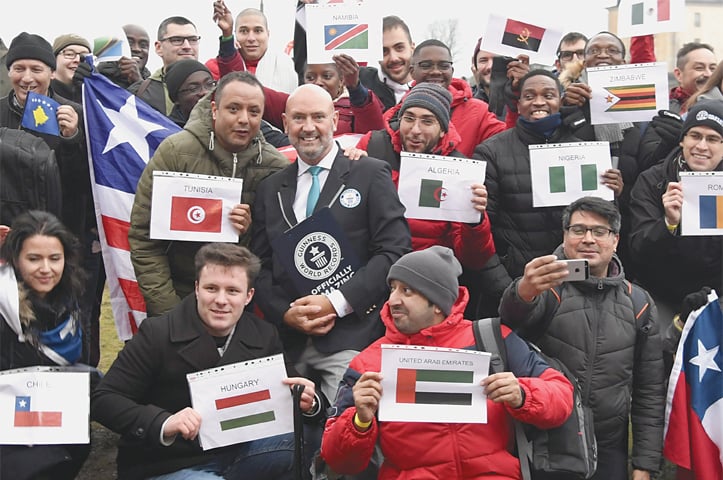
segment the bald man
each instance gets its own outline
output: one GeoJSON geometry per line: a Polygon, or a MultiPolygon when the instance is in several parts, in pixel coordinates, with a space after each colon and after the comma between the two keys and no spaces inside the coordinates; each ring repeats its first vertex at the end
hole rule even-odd
{"type": "MultiPolygon", "coordinates": [[[[315,374],[323,392],[332,399],[351,358],[384,333],[379,313],[388,293],[386,276],[391,265],[411,248],[410,230],[404,217],[404,208],[398,197],[387,162],[368,157],[354,162],[345,156],[333,137],[339,119],[331,97],[322,87],[308,83],[299,87],[289,96],[283,116],[285,131],[298,154],[297,160],[286,168],[270,176],[259,184],[253,212],[254,224],[251,248],[262,260],[263,266],[258,279],[257,301],[267,320],[272,321],[280,330],[286,351],[300,373],[315,374]],[[296,290],[290,276],[271,247],[271,241],[324,207],[329,207],[334,220],[346,235],[348,242],[359,260],[359,266],[352,277],[342,284],[334,284],[322,293],[314,295],[296,290]],[[309,193],[316,181],[320,192],[316,204],[308,206],[309,193]]],[[[307,248],[325,248],[312,242],[307,248]]]]}

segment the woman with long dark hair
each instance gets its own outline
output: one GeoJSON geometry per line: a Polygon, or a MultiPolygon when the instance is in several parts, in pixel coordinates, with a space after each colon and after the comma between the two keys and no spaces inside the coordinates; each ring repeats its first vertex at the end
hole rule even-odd
{"type": "MultiPolygon", "coordinates": [[[[55,216],[47,212],[35,210],[18,215],[14,220],[10,231],[0,247],[0,371],[32,366],[70,366],[79,361],[82,353],[82,337],[78,304],[83,288],[83,271],[80,265],[79,242],[55,216]]],[[[27,479],[71,479],[75,477],[89,453],[91,445],[1,445],[0,450],[0,478],[27,479]]]]}

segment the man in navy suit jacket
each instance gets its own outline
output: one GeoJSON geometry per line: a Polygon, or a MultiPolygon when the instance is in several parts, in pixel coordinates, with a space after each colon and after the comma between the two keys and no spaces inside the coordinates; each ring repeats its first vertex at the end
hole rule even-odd
{"type": "Polygon", "coordinates": [[[387,162],[367,157],[355,162],[347,158],[332,138],[339,118],[329,94],[319,86],[308,84],[298,87],[288,100],[283,119],[286,133],[299,154],[296,162],[268,177],[259,185],[253,212],[253,232],[251,248],[262,260],[262,269],[259,276],[256,300],[266,319],[276,324],[280,330],[286,351],[301,374],[316,374],[326,395],[332,398],[349,361],[360,351],[384,333],[379,313],[388,293],[386,276],[391,265],[411,249],[410,233],[387,162]],[[288,272],[271,247],[272,241],[306,218],[307,199],[313,182],[311,171],[316,166],[322,167],[318,177],[321,186],[314,212],[328,206],[334,219],[345,234],[360,263],[353,276],[337,288],[331,288],[319,295],[303,295],[296,289],[288,272]]]}

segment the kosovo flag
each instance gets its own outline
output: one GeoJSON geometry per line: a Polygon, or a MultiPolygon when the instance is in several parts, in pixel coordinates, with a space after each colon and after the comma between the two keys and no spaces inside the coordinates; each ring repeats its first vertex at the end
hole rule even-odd
{"type": "Polygon", "coordinates": [[[46,96],[32,92],[28,92],[21,124],[24,128],[46,134],[60,136],[60,132],[57,117],[57,110],[60,105],[58,102],[46,96]]]}

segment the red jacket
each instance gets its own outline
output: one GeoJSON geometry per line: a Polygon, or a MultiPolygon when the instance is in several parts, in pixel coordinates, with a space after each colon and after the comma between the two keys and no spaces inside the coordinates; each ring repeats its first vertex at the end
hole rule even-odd
{"type": "Polygon", "coordinates": [[[525,402],[519,410],[487,400],[487,424],[420,423],[406,422],[379,422],[374,418],[371,428],[365,432],[358,431],[352,423],[356,409],[353,402],[352,386],[363,372],[381,370],[381,344],[396,344],[466,348],[475,346],[471,321],[462,319],[468,296],[466,289],[461,286],[460,295],[449,316],[443,322],[411,335],[402,334],[395,327],[386,303],[381,311],[386,330],[385,336],[373,343],[353,359],[337,395],[336,408],[343,413],[328,420],[322,438],[321,455],[334,471],[341,474],[353,474],[362,471],[369,462],[376,442],[380,444],[385,461],[379,471],[378,479],[522,479],[518,460],[510,451],[514,442],[514,432],[511,417],[541,428],[553,428],[565,421],[572,409],[572,386],[562,374],[550,368],[518,337],[509,328],[501,326],[508,358],[518,358],[525,370],[514,372],[525,393],[525,402]]]}
{"type": "Polygon", "coordinates": [[[451,113],[451,120],[454,124],[460,136],[460,141],[456,149],[471,159],[475,147],[488,138],[506,129],[506,124],[498,119],[493,113],[489,111],[488,104],[481,100],[474,97],[470,85],[464,80],[457,78],[453,78],[447,90],[452,94],[451,113]]]}
{"type": "MultiPolygon", "coordinates": [[[[460,262],[464,267],[477,270],[482,268],[493,255],[495,250],[488,217],[486,212],[482,215],[480,223],[475,225],[466,223],[433,220],[407,219],[412,237],[412,250],[422,250],[434,245],[441,245],[452,249],[460,262]]],[[[402,150],[401,139],[399,132],[390,126],[390,120],[394,119],[401,107],[401,102],[384,113],[386,135],[382,139],[377,136],[373,137],[373,132],[368,133],[360,139],[356,147],[369,152],[370,142],[389,142],[397,158],[391,159],[388,155],[384,155],[384,159],[392,166],[392,179],[398,187],[399,171],[399,155],[402,150]]],[[[455,147],[459,144],[460,139],[455,125],[450,121],[449,131],[444,134],[431,153],[446,156],[460,156],[455,147]]],[[[372,152],[385,147],[378,145],[373,145],[372,152]]]]}

